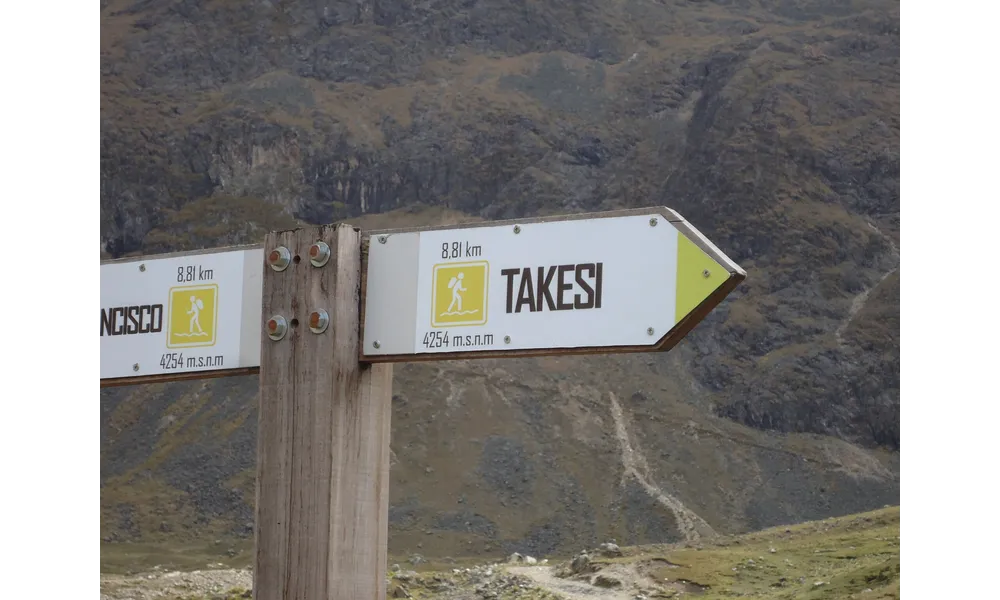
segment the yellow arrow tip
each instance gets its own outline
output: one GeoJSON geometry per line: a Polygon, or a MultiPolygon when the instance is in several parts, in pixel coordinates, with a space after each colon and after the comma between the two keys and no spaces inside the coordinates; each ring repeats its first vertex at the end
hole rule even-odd
{"type": "Polygon", "coordinates": [[[679,231],[678,237],[676,287],[675,324],[679,322],[707,298],[729,278],[729,272],[679,231]]]}

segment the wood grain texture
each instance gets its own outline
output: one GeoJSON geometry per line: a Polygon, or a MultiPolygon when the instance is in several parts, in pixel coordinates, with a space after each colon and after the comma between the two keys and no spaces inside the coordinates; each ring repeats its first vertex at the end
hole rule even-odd
{"type": "Polygon", "coordinates": [[[279,314],[290,323],[286,336],[277,343],[263,334],[261,358],[254,599],[261,600],[333,600],[384,599],[388,516],[388,486],[391,365],[363,366],[358,361],[361,261],[361,232],[345,224],[272,233],[267,236],[265,251],[282,244],[300,258],[281,273],[264,266],[262,321],[279,314]],[[309,246],[319,239],[330,245],[333,255],[325,267],[314,268],[307,259],[309,246]],[[322,308],[330,314],[330,325],[323,334],[314,334],[308,328],[309,312],[322,308]]]}
{"type": "Polygon", "coordinates": [[[260,367],[245,367],[243,368],[189,372],[174,374],[165,374],[131,377],[100,379],[100,388],[111,387],[117,387],[179,381],[199,380],[258,374],[260,367]]]}

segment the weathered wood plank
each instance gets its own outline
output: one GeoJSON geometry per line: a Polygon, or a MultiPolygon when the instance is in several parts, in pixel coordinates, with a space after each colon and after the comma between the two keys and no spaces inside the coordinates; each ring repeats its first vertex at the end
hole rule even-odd
{"type": "Polygon", "coordinates": [[[101,388],[139,385],[183,381],[213,379],[217,378],[241,376],[259,374],[259,367],[247,367],[245,368],[188,372],[176,374],[167,374],[120,378],[101,379],[100,384],[101,388]]]}
{"type": "MultiPolygon", "coordinates": [[[[284,598],[290,574],[289,549],[291,474],[291,445],[294,387],[292,378],[295,368],[295,328],[291,328],[282,342],[274,342],[264,334],[261,338],[261,368],[259,376],[259,387],[255,543],[254,600],[278,600],[284,598]]],[[[275,272],[262,263],[262,319],[264,323],[274,315],[283,315],[289,322],[292,317],[292,304],[297,288],[295,277],[299,265],[290,265],[284,272],[275,272]]],[[[294,249],[294,232],[278,232],[267,235],[268,248],[284,245],[294,249]]]]}
{"type": "Polygon", "coordinates": [[[280,314],[290,323],[285,338],[276,342],[263,334],[258,461],[257,546],[254,597],[259,600],[326,599],[335,600],[384,599],[388,514],[388,468],[391,391],[391,365],[363,366],[358,361],[361,296],[361,232],[348,225],[339,225],[268,234],[264,253],[280,243],[301,259],[281,273],[265,268],[263,302],[265,320],[280,314]],[[331,247],[331,259],[324,267],[313,267],[307,258],[310,245],[319,239],[331,247]],[[331,316],[328,330],[317,335],[309,330],[310,311],[324,309],[331,316]]]}

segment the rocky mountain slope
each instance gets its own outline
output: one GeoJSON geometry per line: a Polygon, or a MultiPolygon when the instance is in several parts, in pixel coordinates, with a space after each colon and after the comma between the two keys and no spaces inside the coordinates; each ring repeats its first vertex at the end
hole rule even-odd
{"type": "MultiPolygon", "coordinates": [[[[438,223],[658,205],[676,208],[748,271],[748,280],[680,345],[665,355],[460,362],[397,366],[394,387],[390,552],[458,556],[501,552],[568,553],[611,536],[627,544],[693,539],[899,503],[899,3],[881,0],[524,0],[324,0],[237,2],[226,0],[102,0],[101,179],[102,257],[259,241],[268,229],[345,219],[365,227],[438,223]]],[[[108,543],[247,537],[252,523],[256,377],[102,390],[102,538],[108,543]]]]}

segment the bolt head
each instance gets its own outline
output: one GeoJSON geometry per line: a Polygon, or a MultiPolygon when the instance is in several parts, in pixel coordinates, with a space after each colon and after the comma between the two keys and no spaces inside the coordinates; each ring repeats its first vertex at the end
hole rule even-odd
{"type": "Polygon", "coordinates": [[[657,226],[658,222],[658,218],[654,217],[649,220],[649,224],[652,228],[653,227],[657,226]]]}
{"type": "Polygon", "coordinates": [[[513,232],[518,235],[521,231],[521,227],[519,225],[515,225],[513,228],[513,232]]]}
{"type": "Polygon", "coordinates": [[[373,342],[373,346],[376,350],[377,349],[381,347],[380,341],[376,340],[373,342]]]}
{"type": "Polygon", "coordinates": [[[330,260],[331,252],[329,245],[322,241],[318,241],[310,246],[309,253],[310,263],[315,267],[322,267],[330,260]]]}
{"type": "Polygon", "coordinates": [[[329,324],[329,316],[326,310],[320,309],[311,312],[309,318],[309,328],[313,333],[318,334],[325,332],[329,324]]]}
{"type": "Polygon", "coordinates": [[[379,243],[384,244],[387,242],[387,236],[385,235],[379,235],[378,238],[377,237],[379,243]]]}
{"type": "Polygon", "coordinates": [[[647,333],[647,334],[651,336],[654,335],[655,331],[654,328],[650,327],[646,329],[647,333]]]}
{"type": "Polygon", "coordinates": [[[139,270],[140,272],[144,272],[146,271],[146,267],[145,264],[140,264],[139,266],[139,270]]]}
{"type": "Polygon", "coordinates": [[[285,270],[291,261],[291,254],[288,249],[282,246],[279,246],[269,252],[267,260],[272,269],[279,272],[285,270]]]}
{"type": "Polygon", "coordinates": [[[511,342],[511,338],[508,334],[508,336],[504,336],[504,342],[508,344],[511,342]]]}
{"type": "Polygon", "coordinates": [[[283,338],[287,330],[287,323],[283,316],[277,315],[270,318],[266,323],[265,327],[268,337],[274,341],[277,341],[283,338]]]}
{"type": "Polygon", "coordinates": [[[138,372],[140,368],[140,366],[138,363],[134,363],[132,368],[134,372],[138,372]]]}
{"type": "Polygon", "coordinates": [[[711,272],[707,269],[704,269],[702,273],[703,277],[707,278],[710,277],[711,272]]]}

